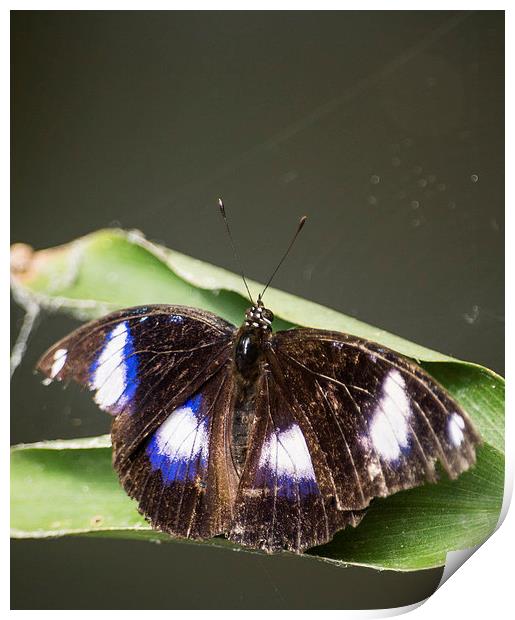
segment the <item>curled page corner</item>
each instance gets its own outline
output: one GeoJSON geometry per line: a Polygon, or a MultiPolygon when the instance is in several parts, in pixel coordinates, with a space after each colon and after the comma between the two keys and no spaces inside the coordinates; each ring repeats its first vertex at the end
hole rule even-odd
{"type": "Polygon", "coordinates": [[[482,543],[470,548],[448,552],[447,555],[443,573],[437,588],[435,591],[439,589],[482,545],[482,543]]]}

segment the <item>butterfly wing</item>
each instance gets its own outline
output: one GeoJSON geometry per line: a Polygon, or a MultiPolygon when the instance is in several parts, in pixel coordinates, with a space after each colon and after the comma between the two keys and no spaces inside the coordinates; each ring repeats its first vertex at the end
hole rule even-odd
{"type": "Polygon", "coordinates": [[[67,382],[72,380],[93,391],[95,400],[101,409],[115,415],[124,415],[125,450],[129,451],[166,417],[166,412],[184,402],[229,358],[235,327],[213,314],[182,306],[155,305],[127,309],[116,312],[82,326],[50,348],[39,361],[37,369],[46,375],[46,383],[54,380],[67,382]]]}
{"type": "Polygon", "coordinates": [[[232,379],[227,367],[222,367],[179,407],[166,407],[166,419],[131,452],[127,453],[124,443],[126,421],[123,413],[114,420],[112,432],[114,455],[114,466],[127,493],[138,501],[140,510],[154,527],[173,535],[189,538],[208,538],[226,531],[232,515],[232,506],[237,484],[237,476],[228,450],[226,424],[232,396],[232,379]]]}
{"type": "Polygon", "coordinates": [[[276,333],[267,355],[268,367],[264,374],[248,456],[236,499],[231,538],[238,542],[272,551],[283,548],[299,551],[328,542],[340,528],[358,524],[373,497],[384,496],[437,479],[436,461],[453,479],[475,462],[475,446],[481,441],[467,415],[436,381],[410,360],[376,344],[340,333],[308,329],[295,329],[276,333]]]}
{"type": "Polygon", "coordinates": [[[338,506],[342,510],[361,509],[367,507],[373,497],[384,496],[438,479],[436,463],[439,462],[450,478],[455,478],[475,463],[475,446],[480,443],[480,438],[466,413],[435,380],[411,360],[377,344],[341,333],[310,329],[295,329],[277,333],[274,338],[270,358],[271,366],[284,383],[290,404],[300,421],[311,428],[317,447],[317,457],[333,478],[338,506]]]}
{"type": "Polygon", "coordinates": [[[81,327],[49,349],[38,363],[38,369],[51,381],[75,381],[93,391],[95,400],[102,409],[116,416],[112,429],[114,466],[126,491],[139,502],[139,509],[155,527],[176,535],[188,537],[209,537],[223,531],[230,518],[235,485],[233,466],[226,453],[226,413],[231,400],[230,360],[235,327],[211,313],[185,307],[160,305],[132,308],[113,313],[81,327]]]}
{"type": "Polygon", "coordinates": [[[287,549],[298,552],[328,541],[336,531],[350,524],[356,526],[364,515],[358,511],[342,511],[337,509],[334,490],[330,472],[316,461],[316,445],[310,432],[291,404],[273,373],[266,368],[257,392],[259,396],[256,400],[256,412],[249,442],[249,451],[239,485],[234,507],[234,515],[229,538],[234,541],[247,546],[273,551],[287,549]]]}

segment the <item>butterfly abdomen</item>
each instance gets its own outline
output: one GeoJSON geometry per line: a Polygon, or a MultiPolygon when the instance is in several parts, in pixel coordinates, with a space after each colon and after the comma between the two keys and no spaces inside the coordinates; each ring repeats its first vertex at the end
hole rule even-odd
{"type": "Polygon", "coordinates": [[[235,394],[233,413],[231,428],[231,454],[234,466],[240,477],[247,457],[248,447],[250,440],[250,430],[253,424],[256,408],[256,394],[255,383],[241,382],[235,394]]]}
{"type": "Polygon", "coordinates": [[[234,359],[234,371],[236,375],[234,401],[231,428],[231,454],[236,471],[241,475],[246,459],[248,446],[256,409],[256,388],[263,369],[264,359],[264,352],[270,337],[269,332],[252,326],[244,325],[239,331],[235,340],[234,359]]]}

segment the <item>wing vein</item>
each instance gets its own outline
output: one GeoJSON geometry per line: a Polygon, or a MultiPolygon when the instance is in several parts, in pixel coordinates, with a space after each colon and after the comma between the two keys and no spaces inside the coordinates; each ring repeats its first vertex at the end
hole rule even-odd
{"type": "Polygon", "coordinates": [[[330,411],[345,445],[346,450],[352,465],[355,477],[362,500],[364,507],[367,503],[367,500],[364,494],[360,478],[348,443],[340,424],[336,414],[326,395],[318,382],[315,378],[315,382],[320,392],[330,411]]]}

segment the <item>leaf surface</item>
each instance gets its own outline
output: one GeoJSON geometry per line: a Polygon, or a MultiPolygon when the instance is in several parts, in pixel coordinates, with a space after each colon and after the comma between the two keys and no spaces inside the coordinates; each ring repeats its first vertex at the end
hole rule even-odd
{"type": "MultiPolygon", "coordinates": [[[[268,289],[267,304],[276,314],[275,329],[298,325],[343,331],[378,342],[418,361],[455,397],[470,415],[486,444],[479,450],[477,466],[454,482],[443,477],[441,482],[397,494],[374,502],[360,527],[340,532],[331,543],[310,552],[310,556],[338,563],[350,563],[401,570],[427,568],[444,564],[446,551],[474,546],[487,538],[497,523],[503,496],[504,456],[504,380],[493,372],[476,364],[461,361],[423,347],[330,309],[275,289],[268,289]]],[[[214,312],[235,324],[240,324],[248,303],[241,278],[227,271],[149,242],[140,233],[109,229],[96,232],[63,246],[33,253],[26,245],[12,247],[12,291],[21,304],[35,303],[46,309],[71,313],[83,319],[95,318],[117,308],[155,303],[169,303],[193,306],[214,312]]],[[[171,539],[152,530],[137,512],[135,505],[122,491],[112,468],[109,442],[104,437],[81,440],[45,442],[13,448],[11,467],[11,523],[14,537],[40,537],[70,535],[90,535],[167,540],[171,539]]],[[[227,541],[217,538],[207,544],[231,546],[227,541]]],[[[262,287],[250,280],[249,285],[254,295],[262,287]]]]}

